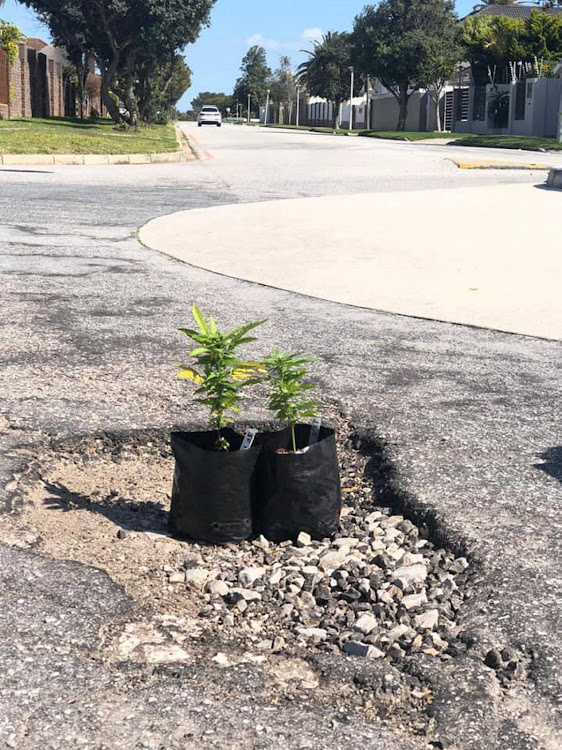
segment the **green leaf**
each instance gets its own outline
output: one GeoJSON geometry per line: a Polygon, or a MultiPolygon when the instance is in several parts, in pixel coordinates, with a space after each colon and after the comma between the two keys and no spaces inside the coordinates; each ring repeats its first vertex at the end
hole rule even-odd
{"type": "Polygon", "coordinates": [[[199,327],[201,332],[207,334],[210,332],[206,321],[201,311],[197,306],[198,305],[192,304],[192,315],[199,327]]]}

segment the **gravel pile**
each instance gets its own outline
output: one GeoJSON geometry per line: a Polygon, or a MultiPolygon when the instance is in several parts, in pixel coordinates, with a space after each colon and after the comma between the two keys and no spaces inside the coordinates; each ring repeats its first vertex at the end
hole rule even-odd
{"type": "Polygon", "coordinates": [[[213,547],[192,544],[181,568],[164,567],[170,588],[188,587],[190,598],[198,598],[201,605],[199,616],[223,638],[237,642],[244,648],[266,652],[293,651],[302,647],[372,658],[386,657],[397,663],[416,652],[448,660],[466,647],[457,638],[456,617],[465,596],[468,562],[420,537],[419,529],[410,521],[386,508],[374,508],[372,486],[364,471],[366,459],[345,443],[339,446],[345,504],[342,516],[341,529],[334,539],[317,542],[302,532],[295,544],[289,541],[275,544],[262,537],[242,544],[213,547]]]}

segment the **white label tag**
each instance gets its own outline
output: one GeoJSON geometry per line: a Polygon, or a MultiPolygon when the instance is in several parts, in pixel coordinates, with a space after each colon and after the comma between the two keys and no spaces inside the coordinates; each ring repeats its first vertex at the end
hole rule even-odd
{"type": "Polygon", "coordinates": [[[314,445],[318,440],[321,426],[322,422],[321,418],[314,418],[312,422],[311,427],[309,441],[309,446],[314,445]]]}
{"type": "Polygon", "coordinates": [[[254,440],[257,433],[257,429],[251,428],[246,431],[239,450],[245,450],[249,449],[252,445],[254,440]]]}

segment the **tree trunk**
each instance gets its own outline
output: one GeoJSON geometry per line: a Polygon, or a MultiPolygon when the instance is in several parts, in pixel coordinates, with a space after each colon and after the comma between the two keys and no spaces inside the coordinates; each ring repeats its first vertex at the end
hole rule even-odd
{"type": "Polygon", "coordinates": [[[114,84],[115,75],[119,61],[118,51],[114,50],[113,57],[111,62],[108,68],[105,67],[103,60],[96,56],[96,61],[101,74],[100,96],[112,120],[118,125],[122,120],[118,106],[110,95],[110,89],[114,84]]]}
{"type": "Polygon", "coordinates": [[[438,93],[434,99],[435,109],[435,114],[436,128],[439,133],[442,129],[441,123],[440,104],[440,97],[438,93]]]}
{"type": "Polygon", "coordinates": [[[108,82],[106,77],[102,71],[101,82],[101,89],[100,91],[102,100],[111,118],[116,124],[120,123],[122,119],[117,105],[110,94],[108,82]]]}
{"type": "Polygon", "coordinates": [[[397,127],[397,131],[405,131],[407,118],[409,94],[408,93],[408,81],[401,81],[399,87],[399,95],[398,97],[399,111],[397,127]]]}
{"type": "Polygon", "coordinates": [[[133,76],[129,74],[127,77],[126,86],[124,92],[124,104],[129,113],[129,125],[132,129],[136,129],[138,124],[138,109],[134,87],[133,76]]]}
{"type": "Polygon", "coordinates": [[[333,103],[332,118],[332,126],[334,130],[338,130],[340,127],[340,117],[341,103],[342,102],[338,101],[333,103]]]}

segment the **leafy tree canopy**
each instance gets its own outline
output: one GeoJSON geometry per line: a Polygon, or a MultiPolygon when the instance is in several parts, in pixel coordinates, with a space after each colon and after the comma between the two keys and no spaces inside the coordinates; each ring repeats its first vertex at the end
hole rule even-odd
{"type": "MultiPolygon", "coordinates": [[[[351,35],[345,32],[328,32],[318,41],[314,42],[313,50],[308,52],[309,58],[298,67],[298,80],[305,85],[308,92],[314,96],[322,97],[334,103],[334,127],[338,125],[339,110],[340,104],[350,98],[350,68],[352,64],[352,54],[351,35]]],[[[354,95],[358,94],[362,85],[360,75],[355,75],[354,95]]]]}
{"type": "Polygon", "coordinates": [[[176,54],[171,60],[159,62],[150,66],[148,69],[143,67],[139,68],[139,77],[137,85],[139,112],[141,119],[147,122],[164,122],[175,115],[175,105],[191,85],[191,71],[182,55],[176,54]]]}
{"type": "Polygon", "coordinates": [[[12,65],[16,62],[18,54],[18,44],[23,41],[25,37],[18,27],[4,20],[0,20],[0,47],[6,50],[10,64],[12,65]]]}
{"type": "Polygon", "coordinates": [[[237,80],[234,91],[234,99],[246,106],[247,96],[251,95],[251,105],[254,110],[260,105],[265,103],[271,76],[271,69],[268,67],[266,53],[262,47],[254,45],[243,58],[240,70],[242,75],[237,80]]]}
{"type": "Polygon", "coordinates": [[[199,94],[191,102],[193,110],[198,111],[202,106],[209,105],[218,107],[221,112],[225,112],[227,108],[234,109],[234,102],[233,97],[222,92],[214,92],[204,91],[199,94]]]}
{"type": "Polygon", "coordinates": [[[110,114],[117,122],[123,118],[111,94],[116,92],[127,109],[129,122],[135,125],[138,112],[138,80],[144,75],[152,75],[153,71],[165,64],[171,65],[177,52],[197,38],[202,27],[209,22],[209,13],[216,0],[96,0],[22,0],[26,5],[35,9],[41,19],[50,29],[55,42],[62,46],[75,48],[94,56],[102,78],[102,96],[110,114]]]}
{"type": "Polygon", "coordinates": [[[274,72],[270,83],[271,97],[272,101],[282,104],[291,105],[295,99],[297,80],[293,72],[290,58],[284,55],[280,60],[279,68],[274,72]]]}
{"type": "Polygon", "coordinates": [[[488,82],[488,69],[499,68],[500,75],[506,80],[506,70],[510,62],[515,63],[522,62],[534,64],[535,58],[551,64],[562,56],[562,16],[551,16],[534,9],[528,19],[514,19],[503,16],[469,16],[462,25],[462,40],[465,50],[465,58],[471,63],[474,80],[480,85],[488,82]]]}
{"type": "Polygon", "coordinates": [[[445,68],[451,63],[450,52],[455,33],[457,18],[454,11],[454,4],[448,0],[384,0],[376,7],[367,5],[355,21],[353,35],[354,58],[359,69],[365,74],[379,79],[396,98],[399,104],[398,130],[405,130],[408,100],[413,91],[427,84],[428,78],[434,77],[433,61],[437,59],[445,68]]]}

